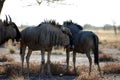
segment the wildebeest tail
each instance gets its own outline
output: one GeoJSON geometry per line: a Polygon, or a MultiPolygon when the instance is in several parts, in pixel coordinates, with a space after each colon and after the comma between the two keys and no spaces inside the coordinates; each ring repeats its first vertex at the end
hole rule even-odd
{"type": "Polygon", "coordinates": [[[98,45],[99,41],[98,37],[94,34],[93,36],[94,44],[94,51],[93,49],[94,55],[94,63],[97,64],[99,63],[99,58],[98,45]]]}

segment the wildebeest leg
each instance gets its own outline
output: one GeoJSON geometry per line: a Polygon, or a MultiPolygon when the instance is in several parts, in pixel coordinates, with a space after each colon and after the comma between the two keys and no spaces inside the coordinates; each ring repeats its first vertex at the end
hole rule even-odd
{"type": "Polygon", "coordinates": [[[92,60],[92,59],[90,55],[90,52],[87,52],[86,54],[88,58],[89,62],[89,76],[91,72],[92,60]]]}
{"type": "Polygon", "coordinates": [[[67,63],[66,68],[66,72],[69,72],[69,50],[66,50],[66,61],[67,63]]]}
{"type": "Polygon", "coordinates": [[[62,74],[59,75],[62,76],[66,74],[68,74],[69,70],[69,49],[66,49],[66,63],[67,63],[65,72],[62,74]]]}
{"type": "Polygon", "coordinates": [[[43,50],[41,50],[41,71],[40,76],[41,78],[45,78],[44,68],[45,64],[45,51],[43,50]]]}
{"type": "Polygon", "coordinates": [[[97,64],[98,66],[98,70],[100,74],[100,76],[102,76],[101,69],[99,63],[97,64]]]}
{"type": "Polygon", "coordinates": [[[20,49],[21,62],[21,72],[23,75],[23,69],[24,63],[24,59],[26,47],[25,46],[21,46],[20,49]]]}
{"type": "Polygon", "coordinates": [[[26,57],[27,69],[28,75],[30,78],[30,74],[29,65],[29,61],[32,51],[32,50],[28,48],[28,52],[26,57]]]}
{"type": "Polygon", "coordinates": [[[75,66],[76,62],[76,52],[73,51],[73,64],[75,73],[76,75],[76,70],[75,66]]]}
{"type": "Polygon", "coordinates": [[[48,51],[47,59],[47,63],[48,73],[48,77],[52,77],[51,71],[50,68],[50,64],[51,60],[50,62],[51,51],[48,51]]]}

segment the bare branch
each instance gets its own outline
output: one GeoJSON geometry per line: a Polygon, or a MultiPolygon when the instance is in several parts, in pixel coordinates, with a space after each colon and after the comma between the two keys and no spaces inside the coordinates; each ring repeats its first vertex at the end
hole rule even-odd
{"type": "Polygon", "coordinates": [[[47,1],[47,3],[52,3],[61,1],[65,1],[63,0],[36,0],[36,2],[40,5],[43,1],[47,1]]]}
{"type": "Polygon", "coordinates": [[[40,5],[42,2],[42,0],[41,1],[37,0],[35,1],[40,5]]]}

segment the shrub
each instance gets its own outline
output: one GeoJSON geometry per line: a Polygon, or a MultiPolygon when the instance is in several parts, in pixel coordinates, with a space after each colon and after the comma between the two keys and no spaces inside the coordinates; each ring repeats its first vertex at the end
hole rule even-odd
{"type": "Polygon", "coordinates": [[[0,62],[10,62],[14,61],[14,59],[6,54],[1,54],[0,57],[0,62]]]}
{"type": "Polygon", "coordinates": [[[81,74],[83,72],[88,72],[89,71],[89,67],[85,65],[82,65],[77,67],[78,74],[81,74]]]}
{"type": "Polygon", "coordinates": [[[108,74],[113,73],[120,73],[120,63],[116,63],[110,62],[112,63],[108,63],[106,64],[102,67],[103,73],[110,73],[108,74]]]}
{"type": "MultiPolygon", "coordinates": [[[[1,75],[5,75],[9,77],[19,76],[17,75],[21,74],[20,70],[21,72],[21,63],[17,62],[12,62],[14,63],[11,63],[4,65],[0,67],[1,71],[0,69],[1,75]]],[[[64,72],[66,67],[62,65],[59,63],[51,63],[51,71],[53,75],[59,75],[59,74],[64,72]]],[[[30,75],[35,76],[39,76],[40,72],[40,69],[41,65],[37,63],[40,63],[38,62],[31,62],[30,65],[30,75]]],[[[24,73],[23,73],[25,77],[27,73],[27,66],[25,63],[24,68],[24,73]]],[[[45,69],[47,69],[47,65],[45,63],[45,69]]]]}
{"type": "Polygon", "coordinates": [[[12,48],[10,48],[9,51],[12,55],[13,54],[15,53],[15,50],[12,48]]]}
{"type": "Polygon", "coordinates": [[[83,72],[78,76],[77,80],[99,80],[100,79],[100,75],[96,72],[91,72],[91,74],[90,76],[87,72],[83,72]]]}
{"type": "Polygon", "coordinates": [[[99,55],[99,60],[102,61],[114,61],[118,60],[110,55],[110,54],[103,53],[99,55]]]}
{"type": "MultiPolygon", "coordinates": [[[[21,74],[21,63],[19,62],[13,62],[15,63],[7,64],[6,67],[6,75],[9,76],[14,77],[15,76],[19,76],[17,75],[21,74]]],[[[30,64],[30,74],[34,76],[34,75],[37,76],[39,75],[40,68],[40,64],[36,63],[38,62],[33,62],[31,63],[30,64]]],[[[23,68],[24,68],[24,71],[23,73],[26,77],[27,71],[27,65],[25,64],[23,68]]]]}
{"type": "Polygon", "coordinates": [[[5,71],[5,67],[0,66],[0,75],[4,75],[6,72],[5,71]]]}
{"type": "Polygon", "coordinates": [[[15,77],[11,77],[10,80],[24,80],[24,77],[22,76],[13,76],[15,77]]]}
{"type": "Polygon", "coordinates": [[[99,80],[100,78],[99,71],[96,70],[96,67],[95,69],[93,65],[92,67],[93,67],[89,76],[88,72],[89,74],[89,66],[83,65],[80,66],[78,66],[77,69],[79,75],[77,79],[78,80],[99,80]]]}
{"type": "Polygon", "coordinates": [[[18,76],[20,72],[20,63],[16,62],[12,62],[14,63],[11,63],[4,65],[6,74],[4,75],[8,75],[6,76],[11,77],[18,76]]]}
{"type": "Polygon", "coordinates": [[[59,63],[54,62],[56,63],[51,63],[51,71],[53,75],[58,75],[64,72],[66,68],[66,66],[62,65],[59,63]]]}

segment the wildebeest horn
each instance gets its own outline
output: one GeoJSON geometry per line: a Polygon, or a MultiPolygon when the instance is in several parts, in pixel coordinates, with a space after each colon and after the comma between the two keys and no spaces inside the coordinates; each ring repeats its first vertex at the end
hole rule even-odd
{"type": "Polygon", "coordinates": [[[6,19],[5,22],[8,23],[8,19],[6,14],[5,17],[6,15],[6,19]]]}
{"type": "Polygon", "coordinates": [[[12,20],[10,16],[8,15],[10,20],[10,24],[12,21],[12,20]]]}

